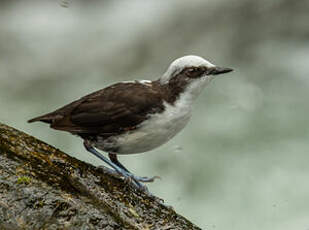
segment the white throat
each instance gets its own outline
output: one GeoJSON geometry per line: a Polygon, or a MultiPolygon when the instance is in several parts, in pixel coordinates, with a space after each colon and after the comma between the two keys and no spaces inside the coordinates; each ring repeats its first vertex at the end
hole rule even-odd
{"type": "Polygon", "coordinates": [[[179,97],[176,101],[176,103],[181,103],[182,105],[183,106],[192,107],[192,106],[194,102],[201,93],[205,87],[209,84],[214,77],[212,76],[206,76],[199,79],[197,79],[190,83],[185,90],[181,93],[180,93],[179,97]]]}

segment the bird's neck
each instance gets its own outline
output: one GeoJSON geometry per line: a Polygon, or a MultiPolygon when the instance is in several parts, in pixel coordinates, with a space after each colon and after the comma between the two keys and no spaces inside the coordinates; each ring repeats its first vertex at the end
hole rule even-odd
{"type": "Polygon", "coordinates": [[[192,106],[197,98],[201,93],[204,88],[210,83],[211,79],[212,78],[200,78],[202,79],[197,79],[190,83],[186,85],[182,84],[176,84],[168,85],[170,84],[165,85],[165,87],[168,92],[169,98],[168,96],[167,101],[171,104],[173,104],[181,102],[189,106],[192,106]]]}

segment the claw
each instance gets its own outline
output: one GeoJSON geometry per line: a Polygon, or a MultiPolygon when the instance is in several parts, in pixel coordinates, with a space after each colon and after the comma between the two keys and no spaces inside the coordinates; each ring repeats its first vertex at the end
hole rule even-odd
{"type": "Polygon", "coordinates": [[[132,174],[130,176],[132,177],[136,180],[140,182],[148,183],[156,181],[154,180],[156,179],[160,179],[162,178],[158,176],[148,177],[142,177],[136,176],[132,174]]]}

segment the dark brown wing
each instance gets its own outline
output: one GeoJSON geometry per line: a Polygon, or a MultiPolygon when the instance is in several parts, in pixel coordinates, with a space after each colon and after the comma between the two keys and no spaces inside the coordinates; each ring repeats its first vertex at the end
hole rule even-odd
{"type": "Polygon", "coordinates": [[[39,121],[50,123],[52,128],[67,131],[76,134],[93,134],[110,135],[120,133],[126,130],[134,129],[139,124],[144,121],[147,114],[150,113],[159,112],[163,110],[163,102],[159,91],[154,90],[152,87],[138,83],[118,83],[86,96],[63,107],[51,113],[33,119],[28,122],[39,121]]]}

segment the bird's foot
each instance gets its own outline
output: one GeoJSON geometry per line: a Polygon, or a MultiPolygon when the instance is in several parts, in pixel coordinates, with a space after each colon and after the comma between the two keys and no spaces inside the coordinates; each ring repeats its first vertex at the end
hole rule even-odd
{"type": "Polygon", "coordinates": [[[162,178],[158,176],[148,177],[143,177],[137,176],[129,172],[127,173],[129,177],[130,177],[135,181],[137,181],[147,183],[154,182],[155,179],[160,179],[162,178]]]}
{"type": "Polygon", "coordinates": [[[124,177],[125,182],[131,185],[138,191],[145,193],[150,196],[153,196],[149,191],[146,185],[143,184],[141,180],[145,180],[149,179],[149,180],[153,178],[146,178],[136,176],[133,174],[124,170],[120,171],[122,172],[117,172],[120,176],[124,177]]]}
{"type": "Polygon", "coordinates": [[[148,190],[147,186],[140,182],[148,183],[146,182],[152,182],[156,179],[162,179],[158,176],[150,177],[144,177],[136,176],[133,174],[129,172],[126,172],[126,175],[124,175],[126,181],[131,182],[132,185],[138,190],[145,193],[146,194],[151,197],[157,198],[148,190]]]}
{"type": "Polygon", "coordinates": [[[99,166],[99,168],[100,168],[112,175],[117,176],[117,175],[123,177],[127,183],[131,184],[138,190],[144,192],[149,195],[152,195],[148,190],[147,186],[141,183],[141,182],[145,183],[149,183],[154,181],[156,179],[162,179],[158,176],[150,177],[143,177],[137,176],[120,168],[115,169],[115,170],[108,168],[104,166],[99,166]]]}
{"type": "Polygon", "coordinates": [[[114,170],[103,165],[99,166],[96,167],[99,168],[101,170],[103,171],[101,172],[107,173],[114,176],[118,176],[119,174],[119,173],[115,171],[117,170],[114,170]]]}

